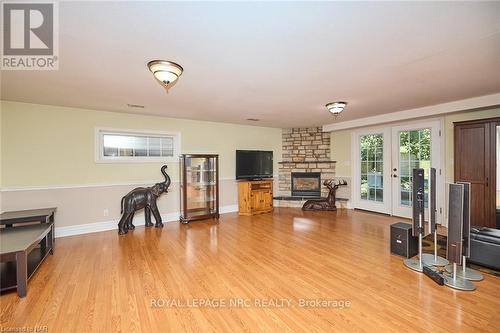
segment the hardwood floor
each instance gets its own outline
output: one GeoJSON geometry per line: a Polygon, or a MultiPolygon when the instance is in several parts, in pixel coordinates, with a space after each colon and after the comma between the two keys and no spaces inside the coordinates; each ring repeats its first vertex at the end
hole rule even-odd
{"type": "Polygon", "coordinates": [[[193,222],[187,226],[169,222],[161,229],[139,227],[122,238],[113,231],[56,239],[55,255],[49,257],[29,283],[27,297],[21,300],[14,291],[1,296],[1,328],[24,327],[47,327],[48,332],[182,332],[235,332],[239,331],[266,332],[288,331],[293,332],[498,332],[500,313],[500,279],[488,274],[474,292],[460,292],[436,284],[428,278],[403,267],[402,258],[389,254],[389,225],[398,219],[376,214],[344,210],[324,213],[308,212],[290,208],[278,208],[271,214],[243,217],[233,213],[222,215],[219,223],[212,221],[193,222]],[[350,307],[338,308],[332,303],[327,307],[300,307],[300,298],[350,301],[350,307]],[[193,302],[209,299],[215,307],[215,299],[221,299],[219,308],[204,306],[191,308],[193,302]],[[292,306],[278,302],[261,307],[254,303],[274,300],[286,299],[292,306]],[[230,299],[240,299],[250,307],[230,306],[230,299]]]}

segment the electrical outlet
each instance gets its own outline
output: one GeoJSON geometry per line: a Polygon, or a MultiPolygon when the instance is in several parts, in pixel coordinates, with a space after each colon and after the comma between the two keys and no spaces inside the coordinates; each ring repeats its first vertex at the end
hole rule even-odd
{"type": "Polygon", "coordinates": [[[103,213],[104,217],[110,216],[109,215],[109,209],[105,208],[107,209],[104,209],[103,213]]]}

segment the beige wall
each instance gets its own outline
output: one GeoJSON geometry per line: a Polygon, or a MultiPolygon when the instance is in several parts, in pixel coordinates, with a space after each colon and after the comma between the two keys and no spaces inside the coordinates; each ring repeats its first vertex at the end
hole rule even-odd
{"type": "Polygon", "coordinates": [[[351,177],[351,130],[345,130],[341,131],[336,131],[331,133],[331,159],[337,161],[336,166],[336,175],[340,177],[351,177]]]}
{"type": "MultiPolygon", "coordinates": [[[[94,139],[96,127],[148,130],[177,131],[181,133],[181,149],[183,153],[200,152],[211,152],[220,154],[220,178],[235,178],[235,149],[266,149],[275,151],[275,164],[281,155],[281,130],[279,129],[177,119],[52,106],[10,102],[2,101],[2,187],[45,186],[50,185],[117,183],[144,181],[148,182],[161,178],[159,171],[160,163],[94,163],[95,154],[94,139]]],[[[174,180],[178,178],[177,163],[170,163],[169,172],[174,180]]]]}
{"type": "MultiPolygon", "coordinates": [[[[444,164],[445,180],[447,182],[452,182],[454,177],[454,169],[453,162],[454,158],[453,141],[453,122],[466,120],[487,118],[500,116],[500,108],[493,108],[487,110],[462,112],[458,113],[455,113],[444,116],[444,133],[445,139],[444,156],[445,166],[444,164]]],[[[347,177],[351,177],[351,140],[352,130],[348,130],[336,131],[331,133],[331,155],[332,159],[337,161],[336,170],[337,175],[347,177]]]]}
{"type": "MultiPolygon", "coordinates": [[[[161,163],[95,163],[95,127],[125,129],[175,131],[181,133],[181,153],[208,152],[220,154],[221,206],[229,207],[237,204],[237,197],[235,177],[235,149],[254,149],[273,150],[275,158],[274,168],[277,173],[277,163],[281,157],[281,129],[186,120],[151,116],[127,114],[81,109],[1,101],[1,139],[2,210],[21,209],[46,206],[58,206],[57,226],[70,226],[118,219],[120,198],[135,186],[146,185],[163,180],[159,170],[161,163]]],[[[178,163],[169,163],[168,171],[174,182],[170,193],[161,197],[159,206],[163,215],[178,212],[178,163]]]]}
{"type": "MultiPolygon", "coordinates": [[[[229,209],[237,204],[235,176],[235,149],[262,149],[273,150],[275,155],[275,171],[279,170],[276,163],[281,159],[281,129],[206,122],[51,106],[1,101],[0,110],[0,203],[0,211],[46,206],[58,206],[58,226],[69,226],[106,221],[113,221],[119,218],[119,201],[122,195],[135,186],[147,185],[160,180],[159,163],[95,163],[95,127],[102,127],[147,130],[177,131],[181,133],[181,152],[211,152],[220,154],[221,164],[221,205],[229,209]]],[[[453,181],[453,121],[492,117],[500,115],[500,108],[487,110],[451,114],[444,117],[445,153],[445,169],[446,181],[453,181]]],[[[336,176],[349,179],[351,175],[351,130],[331,132],[331,158],[336,161],[336,176]]],[[[166,214],[172,214],[178,211],[177,174],[177,163],[169,163],[169,172],[174,180],[171,193],[160,198],[160,210],[166,214]]]]}

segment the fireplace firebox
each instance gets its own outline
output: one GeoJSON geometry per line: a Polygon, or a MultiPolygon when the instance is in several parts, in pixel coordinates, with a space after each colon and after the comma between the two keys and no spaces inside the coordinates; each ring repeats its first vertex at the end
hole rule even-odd
{"type": "Polygon", "coordinates": [[[299,197],[321,197],[321,173],[317,172],[291,172],[291,195],[299,197]]]}

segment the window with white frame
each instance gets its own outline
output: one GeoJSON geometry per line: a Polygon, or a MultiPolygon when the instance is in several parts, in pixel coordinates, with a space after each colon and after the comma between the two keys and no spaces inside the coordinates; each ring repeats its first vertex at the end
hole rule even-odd
{"type": "Polygon", "coordinates": [[[96,145],[97,161],[176,161],[179,154],[180,140],[180,133],[155,132],[123,130],[107,129],[96,129],[96,145]]]}

